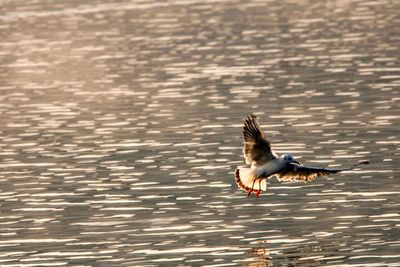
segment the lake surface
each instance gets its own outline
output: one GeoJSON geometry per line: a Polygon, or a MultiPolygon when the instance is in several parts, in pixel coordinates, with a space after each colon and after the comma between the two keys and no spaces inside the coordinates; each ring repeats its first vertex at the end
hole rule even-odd
{"type": "Polygon", "coordinates": [[[26,1],[3,1],[0,5],[0,266],[359,266],[400,266],[400,184],[399,179],[400,125],[400,2],[383,0],[337,1],[197,1],[65,1],[30,0],[26,1]],[[251,111],[259,116],[261,124],[277,153],[291,153],[306,165],[317,166],[345,167],[361,160],[370,160],[371,164],[361,169],[320,178],[311,183],[280,183],[272,178],[268,190],[259,198],[249,197],[235,185],[233,174],[236,166],[245,164],[241,153],[243,120],[251,111]]]}

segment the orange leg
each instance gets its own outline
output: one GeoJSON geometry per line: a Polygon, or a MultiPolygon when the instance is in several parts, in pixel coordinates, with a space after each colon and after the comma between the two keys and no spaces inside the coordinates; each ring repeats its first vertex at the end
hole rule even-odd
{"type": "Polygon", "coordinates": [[[261,188],[261,183],[262,179],[260,179],[258,180],[259,188],[260,189],[256,190],[256,197],[258,198],[262,191],[261,188]]]}
{"type": "Polygon", "coordinates": [[[250,195],[254,190],[255,192],[254,188],[254,185],[256,181],[256,178],[253,182],[251,189],[248,190],[248,196],[250,196],[250,195]]]}
{"type": "Polygon", "coordinates": [[[249,197],[250,195],[253,191],[254,190],[250,189],[246,192],[248,192],[247,196],[249,197]]]}

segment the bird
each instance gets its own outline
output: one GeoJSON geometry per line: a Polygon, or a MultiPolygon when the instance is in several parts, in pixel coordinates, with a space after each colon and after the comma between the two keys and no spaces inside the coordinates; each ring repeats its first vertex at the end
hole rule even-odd
{"type": "Polygon", "coordinates": [[[235,174],[235,181],[239,188],[247,192],[249,197],[253,192],[258,198],[262,192],[267,190],[267,180],[275,176],[279,181],[288,182],[310,182],[319,176],[328,175],[350,170],[360,165],[370,164],[368,160],[361,161],[348,168],[344,168],[340,169],[336,168],[310,167],[304,166],[290,154],[286,154],[279,156],[272,150],[271,145],[263,131],[262,131],[257,118],[254,114],[249,114],[244,121],[243,132],[244,143],[243,148],[243,154],[247,167],[237,167],[235,174]]]}

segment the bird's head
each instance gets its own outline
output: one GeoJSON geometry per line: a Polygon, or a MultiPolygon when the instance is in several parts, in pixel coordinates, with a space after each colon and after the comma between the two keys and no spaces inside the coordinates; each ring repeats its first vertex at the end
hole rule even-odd
{"type": "Polygon", "coordinates": [[[295,160],[293,156],[289,154],[286,154],[281,156],[286,163],[292,163],[292,162],[297,164],[300,165],[300,163],[299,162],[295,160]]]}

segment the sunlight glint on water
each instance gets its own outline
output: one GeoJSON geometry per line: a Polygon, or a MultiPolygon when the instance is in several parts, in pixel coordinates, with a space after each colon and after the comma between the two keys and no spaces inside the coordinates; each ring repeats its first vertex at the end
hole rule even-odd
{"type": "Polygon", "coordinates": [[[0,158],[0,266],[146,266],[163,264],[193,266],[277,266],[297,265],[304,266],[396,266],[400,264],[399,247],[399,169],[395,161],[399,156],[400,91],[397,1],[270,1],[266,3],[255,1],[211,1],[200,3],[190,1],[146,2],[101,3],[97,1],[52,2],[40,1],[9,2],[2,4],[0,19],[0,158]],[[309,184],[283,184],[271,179],[267,192],[258,199],[249,198],[234,185],[233,169],[244,164],[241,152],[242,119],[251,111],[259,115],[261,124],[277,153],[290,153],[309,165],[339,167],[348,166],[359,160],[369,159],[373,163],[365,168],[319,179],[309,184]]]}

